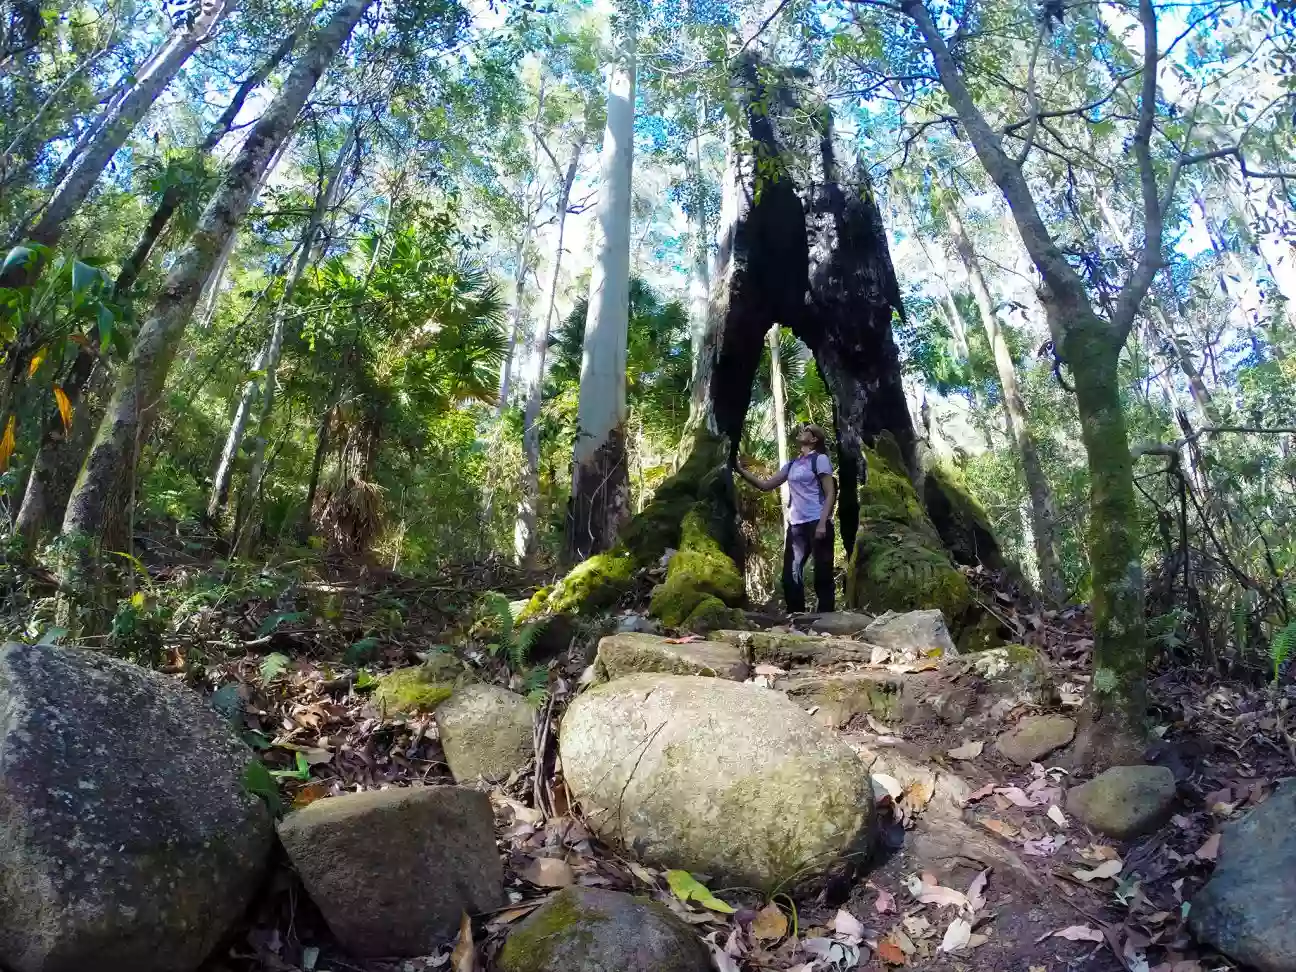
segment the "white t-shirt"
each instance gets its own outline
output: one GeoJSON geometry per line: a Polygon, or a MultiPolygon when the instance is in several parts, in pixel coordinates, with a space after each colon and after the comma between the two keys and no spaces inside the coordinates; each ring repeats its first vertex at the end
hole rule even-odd
{"type": "Polygon", "coordinates": [[[809,456],[801,456],[785,465],[790,496],[790,509],[789,522],[793,525],[819,521],[823,511],[824,499],[819,477],[832,474],[832,465],[828,457],[821,453],[814,453],[809,456]]]}

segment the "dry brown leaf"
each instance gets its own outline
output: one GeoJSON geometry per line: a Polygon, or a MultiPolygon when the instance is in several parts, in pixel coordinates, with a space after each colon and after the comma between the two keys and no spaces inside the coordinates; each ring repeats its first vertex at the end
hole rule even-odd
{"type": "Polygon", "coordinates": [[[1081,856],[1088,860],[1108,861],[1119,859],[1119,852],[1114,846],[1092,843],[1088,846],[1080,851],[1081,856]]]}
{"type": "Polygon", "coordinates": [[[459,935],[451,955],[451,972],[476,972],[477,968],[475,947],[473,941],[471,922],[468,913],[462,912],[459,935]]]}
{"type": "Polygon", "coordinates": [[[776,904],[770,903],[758,912],[751,925],[751,932],[757,940],[772,941],[782,939],[788,932],[788,921],[786,917],[776,904]]]}
{"type": "Polygon", "coordinates": [[[1051,933],[1051,937],[1059,937],[1071,941],[1087,941],[1101,943],[1105,941],[1105,937],[1102,931],[1083,925],[1073,925],[1051,933]]]}
{"type": "Polygon", "coordinates": [[[907,958],[904,952],[896,945],[889,941],[883,941],[879,943],[877,953],[884,963],[891,965],[903,966],[907,963],[907,958]]]}
{"type": "Polygon", "coordinates": [[[938,886],[927,886],[918,896],[919,903],[934,904],[940,907],[952,906],[961,908],[968,905],[968,898],[961,892],[947,887],[936,885],[938,886]]]}
{"type": "Polygon", "coordinates": [[[542,858],[535,858],[520,874],[523,879],[539,887],[557,888],[575,885],[575,876],[573,870],[565,861],[555,858],[542,858]]]}
{"type": "Polygon", "coordinates": [[[963,760],[971,760],[980,756],[984,748],[984,743],[981,741],[970,741],[947,751],[947,755],[954,759],[963,760]]]}
{"type": "Polygon", "coordinates": [[[647,885],[654,886],[657,884],[656,876],[650,871],[637,863],[632,861],[627,863],[631,872],[638,880],[647,885]]]}
{"type": "Polygon", "coordinates": [[[924,939],[931,936],[932,932],[930,923],[921,914],[915,914],[905,918],[902,923],[904,929],[908,935],[915,939],[924,939]]]}
{"type": "Polygon", "coordinates": [[[755,666],[753,670],[755,675],[770,676],[778,676],[787,674],[786,670],[774,665],[764,664],[760,664],[755,666]]]}
{"type": "Polygon", "coordinates": [[[1060,827],[1065,828],[1069,826],[1067,819],[1062,810],[1055,804],[1051,804],[1047,812],[1047,816],[1056,824],[1060,827]]]}
{"type": "Polygon", "coordinates": [[[901,926],[896,926],[887,934],[887,940],[892,942],[907,955],[912,955],[917,951],[917,947],[906,933],[901,926]]]}
{"type": "Polygon", "coordinates": [[[968,946],[971,936],[971,923],[963,917],[957,917],[948,926],[939,948],[940,952],[953,952],[968,946]]]}
{"type": "Polygon", "coordinates": [[[974,913],[985,905],[985,890],[988,882],[989,868],[985,868],[973,880],[966,895],[969,909],[974,913]]]}
{"type": "Polygon", "coordinates": [[[985,828],[1005,838],[1011,839],[1015,837],[1019,834],[1019,830],[1014,826],[996,818],[986,818],[979,821],[985,828]]]}
{"type": "Polygon", "coordinates": [[[904,792],[903,788],[895,778],[886,774],[880,773],[875,773],[871,775],[875,788],[880,787],[896,801],[900,800],[904,792]]]}
{"type": "Polygon", "coordinates": [[[935,789],[933,783],[923,781],[919,781],[910,785],[905,791],[903,799],[907,806],[917,809],[923,809],[934,796],[935,789]]]}
{"type": "Polygon", "coordinates": [[[1077,879],[1084,882],[1096,880],[1113,878],[1120,874],[1123,868],[1123,862],[1118,859],[1105,861],[1092,869],[1077,869],[1072,871],[1072,875],[1077,879]]]}
{"type": "Polygon", "coordinates": [[[974,803],[992,794],[995,788],[996,784],[992,782],[972,792],[967,798],[966,803],[974,803]]]}
{"type": "Polygon", "coordinates": [[[1019,787],[1012,787],[1003,787],[995,788],[994,792],[1003,796],[1013,805],[1023,808],[1032,808],[1039,805],[1019,787]]]}
{"type": "Polygon", "coordinates": [[[850,913],[840,908],[833,921],[833,931],[837,935],[848,939],[857,944],[864,936],[865,930],[861,922],[850,913]]]}
{"type": "Polygon", "coordinates": [[[1217,832],[1211,835],[1195,852],[1194,856],[1201,860],[1212,861],[1216,861],[1220,848],[1221,834],[1217,832]]]}
{"type": "Polygon", "coordinates": [[[897,910],[894,895],[883,889],[878,889],[878,894],[874,904],[874,908],[879,915],[897,910]]]}

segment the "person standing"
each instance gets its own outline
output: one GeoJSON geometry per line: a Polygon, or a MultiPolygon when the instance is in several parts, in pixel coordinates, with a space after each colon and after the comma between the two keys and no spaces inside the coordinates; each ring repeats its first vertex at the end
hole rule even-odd
{"type": "Polygon", "coordinates": [[[834,537],[832,517],[836,496],[836,486],[831,461],[826,452],[826,433],[818,425],[808,424],[801,427],[795,437],[800,454],[768,479],[759,478],[735,462],[735,471],[748,483],[763,491],[774,491],[786,481],[790,492],[782,579],[788,612],[805,612],[804,567],[813,556],[817,610],[823,614],[835,610],[834,537]]]}

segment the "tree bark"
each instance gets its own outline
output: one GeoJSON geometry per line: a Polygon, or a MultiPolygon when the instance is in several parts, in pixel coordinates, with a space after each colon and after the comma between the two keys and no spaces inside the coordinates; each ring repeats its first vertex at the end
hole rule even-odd
{"type": "Polygon", "coordinates": [[[548,342],[555,314],[564,249],[565,229],[571,194],[578,171],[586,137],[584,130],[572,147],[572,154],[562,181],[557,204],[557,238],[546,312],[535,338],[533,360],[534,364],[525,407],[523,443],[526,465],[515,531],[515,551],[521,563],[532,564],[539,548],[538,524],[540,453],[539,419],[542,404],[548,342]]]}
{"type": "Polygon", "coordinates": [[[955,246],[969,279],[995,361],[1001,385],[1006,423],[1018,451],[1030,499],[1032,532],[1042,592],[1053,605],[1061,605],[1066,597],[1056,536],[1056,511],[1051,488],[1044,473],[1035,441],[1027,423],[1026,406],[1017,380],[1016,367],[1006,340],[978,257],[957,210],[957,201],[945,207],[945,214],[955,246]]]}
{"type": "Polygon", "coordinates": [[[374,0],[344,0],[294,66],[282,89],[251,131],[219,189],[210,202],[186,249],[179,256],[138,336],[130,356],[119,375],[103,421],[68,504],[62,531],[69,553],[60,566],[60,581],[65,597],[74,597],[91,579],[86,576],[94,546],[101,537],[113,487],[125,475],[133,479],[136,443],[157,405],[172,361],[203,285],[211,273],[223,247],[249,209],[261,177],[288,136],[301,109],[331,61],[374,0]]]}
{"type": "Polygon", "coordinates": [[[597,213],[599,243],[592,273],[583,351],[578,412],[578,435],[573,454],[573,483],[567,533],[567,550],[575,560],[609,549],[630,513],[628,472],[624,429],[626,417],[626,360],[629,306],[629,279],[636,61],[632,37],[609,72],[607,121],[602,152],[602,186],[597,213]]]}
{"type": "MultiPolygon", "coordinates": [[[[209,38],[231,7],[230,0],[217,0],[209,5],[205,5],[192,25],[172,36],[136,79],[131,88],[108,111],[101,128],[59,185],[38,219],[25,234],[28,239],[46,246],[55,246],[61,237],[65,223],[77,210],[94,187],[103,171],[162,92],[198,47],[209,38]]],[[[10,286],[22,279],[31,279],[38,267],[31,260],[26,266],[12,270],[0,280],[0,285],[10,286]]]]}
{"type": "MultiPolygon", "coordinates": [[[[789,462],[788,432],[786,418],[786,401],[781,354],[781,326],[776,324],[766,333],[770,356],[770,372],[773,407],[774,428],[780,469],[789,462]]],[[[779,489],[785,524],[787,522],[789,509],[789,485],[785,482],[779,489]]]]}

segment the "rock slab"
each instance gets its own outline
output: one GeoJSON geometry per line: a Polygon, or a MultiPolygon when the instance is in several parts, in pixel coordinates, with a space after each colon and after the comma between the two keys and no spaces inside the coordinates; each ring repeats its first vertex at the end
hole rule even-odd
{"type": "Polygon", "coordinates": [[[873,616],[859,612],[840,611],[823,613],[808,618],[808,629],[816,633],[835,637],[851,637],[860,633],[875,620],[873,616]]]}
{"type": "Polygon", "coordinates": [[[888,612],[878,617],[858,634],[862,640],[889,649],[895,661],[929,657],[953,657],[959,654],[949,632],[942,610],[929,609],[899,613],[888,612]]]}
{"type": "Polygon", "coordinates": [[[1139,835],[1157,826],[1169,811],[1175,799],[1175,780],[1172,770],[1159,766],[1117,766],[1109,769],[1093,779],[1068,791],[1067,807],[1073,815],[1096,831],[1120,839],[1139,835]]]}
{"type": "Polygon", "coordinates": [[[596,665],[601,675],[609,680],[638,672],[654,672],[719,677],[742,682],[749,677],[751,671],[744,648],[726,642],[696,641],[681,643],[649,634],[627,633],[606,637],[600,640],[596,665]]]}
{"type": "Polygon", "coordinates": [[[1059,715],[1047,714],[1027,716],[1019,720],[1015,726],[998,737],[997,747],[1004,756],[1018,765],[1025,766],[1070,743],[1075,736],[1076,724],[1072,719],[1059,715]]]}
{"type": "Polygon", "coordinates": [[[205,700],[179,682],[95,652],[52,646],[7,644],[0,653],[0,965],[14,972],[80,972],[87,969],[141,972],[193,972],[244,910],[257,888],[272,845],[273,827],[266,806],[243,787],[244,774],[255,756],[205,700]]]}
{"type": "Polygon", "coordinates": [[[509,935],[497,959],[501,972],[707,972],[712,968],[708,952],[686,924],[658,902],[610,890],[572,887],[561,891],[517,926],[509,935]]]}
{"type": "Polygon", "coordinates": [[[456,782],[469,783],[481,778],[493,782],[505,780],[513,771],[523,769],[534,754],[534,709],[522,696],[494,685],[476,684],[457,689],[451,698],[437,707],[434,716],[447,761],[456,782]]]}
{"type": "Polygon", "coordinates": [[[279,826],[279,837],[310,895],[339,941],[351,952],[364,957],[427,955],[458,927],[462,912],[476,913],[505,905],[503,869],[494,839],[493,814],[488,797],[481,793],[454,786],[430,786],[354,793],[319,800],[288,815],[279,826]]]}
{"type": "Polygon", "coordinates": [[[654,864],[710,874],[719,886],[774,887],[794,876],[810,878],[846,858],[863,859],[873,804],[867,771],[852,749],[779,692],[720,679],[636,673],[589,690],[572,701],[561,726],[560,749],[566,781],[589,822],[605,836],[654,864]]]}
{"type": "Polygon", "coordinates": [[[1189,922],[1197,936],[1241,964],[1266,972],[1296,972],[1296,845],[1296,780],[1288,780],[1267,800],[1242,819],[1223,828],[1217,867],[1207,885],[1192,899],[1189,922]]]}

